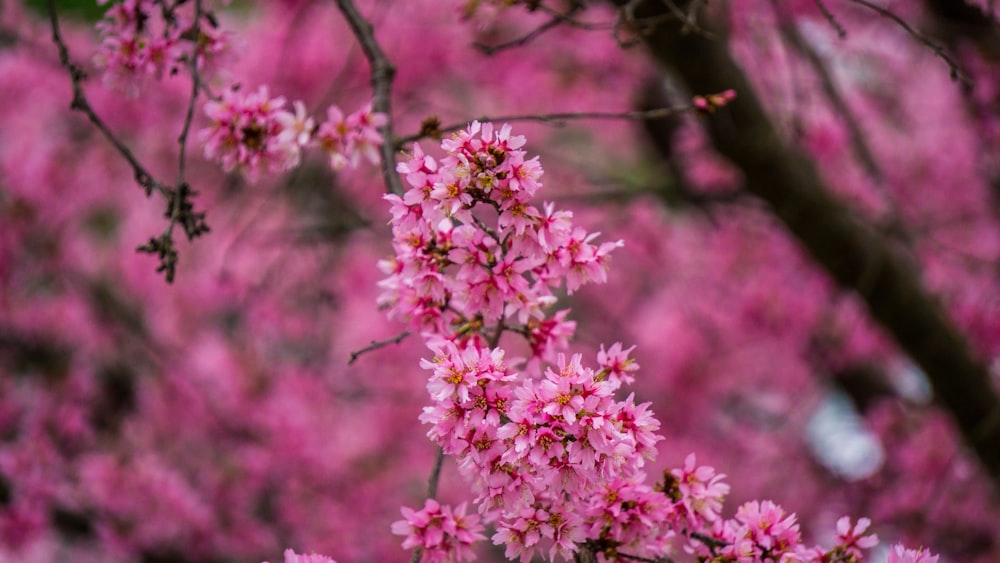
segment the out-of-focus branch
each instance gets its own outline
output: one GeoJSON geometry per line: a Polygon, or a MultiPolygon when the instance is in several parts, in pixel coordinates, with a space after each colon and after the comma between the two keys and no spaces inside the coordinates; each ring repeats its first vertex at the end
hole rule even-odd
{"type": "MultiPolygon", "coordinates": [[[[693,91],[721,91],[732,87],[740,94],[728,106],[702,119],[715,149],[742,170],[746,190],[768,203],[777,217],[823,269],[841,286],[857,293],[865,302],[871,315],[928,376],[939,404],[950,412],[968,446],[974,451],[995,482],[1000,482],[1000,422],[1000,399],[992,387],[989,371],[983,360],[975,357],[966,339],[954,325],[938,300],[924,287],[918,267],[894,245],[861,220],[835,196],[808,156],[783,140],[763,108],[751,83],[731,56],[724,41],[707,39],[699,34],[682,34],[678,25],[660,25],[645,41],[653,57],[672,71],[693,91]]],[[[664,10],[659,1],[645,0],[636,10],[641,17],[653,17],[664,10]]],[[[626,0],[611,0],[620,7],[626,0]]]]}
{"type": "Polygon", "coordinates": [[[825,4],[823,0],[814,0],[814,3],[819,11],[820,11],[829,24],[835,29],[840,39],[844,39],[847,35],[845,28],[841,25],[834,15],[825,4]]]}
{"type": "Polygon", "coordinates": [[[852,150],[866,172],[876,183],[881,180],[882,174],[873,154],[869,147],[858,121],[841,95],[833,77],[820,57],[803,36],[792,19],[784,16],[777,0],[771,0],[779,22],[779,30],[784,40],[798,52],[812,68],[819,79],[823,93],[847,129],[852,150]]]}
{"type": "Polygon", "coordinates": [[[991,11],[985,11],[980,7],[963,0],[925,0],[925,4],[936,19],[936,23],[943,25],[946,29],[940,30],[946,41],[959,36],[971,39],[980,45],[981,49],[990,53],[992,59],[996,59],[1000,54],[1000,24],[991,11]]]}
{"type": "MultiPolygon", "coordinates": [[[[574,120],[656,120],[696,110],[692,105],[638,111],[620,112],[573,112],[542,114],[524,114],[501,116],[480,116],[474,120],[482,122],[506,123],[530,121],[551,124],[561,124],[574,120]]],[[[461,130],[468,126],[472,120],[441,127],[435,120],[427,120],[421,132],[396,139],[396,147],[401,148],[405,145],[426,138],[432,138],[439,139],[445,134],[461,130]]]]}
{"type": "Polygon", "coordinates": [[[201,35],[200,24],[202,13],[202,0],[196,0],[194,22],[192,26],[192,33],[196,39],[190,57],[189,65],[191,70],[192,87],[182,129],[178,139],[179,148],[178,167],[178,185],[185,183],[185,173],[187,150],[187,142],[200,89],[201,78],[198,62],[199,48],[197,38],[201,35]]]}
{"type": "Polygon", "coordinates": [[[498,52],[508,49],[523,46],[550,30],[558,26],[573,20],[573,16],[583,8],[583,4],[575,4],[565,13],[554,12],[550,19],[529,32],[519,37],[499,44],[491,45],[477,42],[472,45],[487,55],[492,55],[498,52]]]}
{"type": "Polygon", "coordinates": [[[375,39],[373,26],[358,11],[352,0],[337,0],[337,4],[361,46],[370,66],[371,72],[371,83],[374,97],[373,110],[386,115],[386,122],[379,129],[384,141],[380,147],[381,166],[386,190],[391,193],[402,195],[404,191],[400,178],[395,169],[395,162],[393,136],[393,122],[391,110],[391,92],[395,69],[375,39]]]}
{"type": "Polygon", "coordinates": [[[903,29],[915,39],[930,49],[935,55],[943,60],[949,66],[952,79],[959,81],[965,89],[971,89],[973,85],[971,80],[961,69],[956,61],[949,55],[945,52],[944,48],[939,45],[915,29],[899,16],[890,10],[872,3],[866,0],[849,0],[849,1],[867,8],[877,13],[881,16],[890,19],[903,29]]]}

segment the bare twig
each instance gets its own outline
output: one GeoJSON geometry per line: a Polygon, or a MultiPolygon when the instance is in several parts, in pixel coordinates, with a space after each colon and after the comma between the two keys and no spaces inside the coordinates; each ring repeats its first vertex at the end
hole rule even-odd
{"type": "Polygon", "coordinates": [[[950,75],[952,79],[960,82],[965,89],[970,90],[973,86],[971,79],[963,72],[956,61],[949,56],[941,46],[935,43],[926,36],[916,30],[900,17],[890,10],[877,5],[865,0],[848,0],[865,7],[894,22],[901,27],[915,39],[926,46],[938,57],[945,61],[950,69],[950,75]]]}
{"type": "Polygon", "coordinates": [[[564,23],[563,19],[558,17],[554,17],[521,37],[498,44],[492,45],[477,42],[472,45],[482,52],[488,55],[492,55],[498,52],[511,48],[523,46],[550,30],[564,23]]]}
{"type": "Polygon", "coordinates": [[[367,346],[361,349],[351,352],[348,365],[352,365],[360,356],[368,352],[379,349],[390,344],[398,344],[403,340],[410,335],[410,331],[405,331],[391,338],[379,341],[373,341],[367,346]]]}
{"type": "MultiPolygon", "coordinates": [[[[682,113],[694,111],[694,106],[679,106],[668,108],[659,108],[642,111],[616,112],[573,112],[542,114],[526,114],[490,117],[482,116],[475,120],[482,122],[517,122],[530,121],[553,124],[561,124],[568,121],[592,119],[597,120],[650,120],[668,117],[682,113]]],[[[468,126],[468,121],[441,127],[437,127],[431,132],[424,131],[396,139],[395,145],[398,149],[405,145],[428,137],[437,136],[461,130],[468,126]]]]}
{"type": "Polygon", "coordinates": [[[572,16],[584,7],[580,4],[576,4],[571,7],[567,13],[554,13],[549,20],[521,37],[502,43],[495,45],[489,45],[477,42],[472,45],[487,55],[492,55],[498,52],[511,48],[523,46],[550,30],[569,21],[572,21],[572,16]]]}
{"type": "Polygon", "coordinates": [[[164,237],[172,236],[173,229],[178,222],[182,222],[186,237],[190,240],[208,230],[203,221],[205,215],[191,213],[191,209],[184,206],[189,204],[185,199],[194,193],[190,188],[185,178],[187,157],[187,144],[196,105],[201,89],[201,78],[198,64],[199,56],[199,39],[201,32],[200,24],[203,13],[203,7],[202,0],[196,0],[194,21],[192,25],[191,32],[194,38],[189,63],[191,75],[191,91],[181,132],[178,138],[179,149],[177,187],[174,197],[170,199],[170,207],[168,211],[169,223],[164,233],[164,237]]]}
{"type": "Polygon", "coordinates": [[[846,38],[847,34],[846,30],[839,22],[826,5],[823,0],[812,0],[827,21],[836,31],[840,39],[846,38]]]}
{"type": "Polygon", "coordinates": [[[613,29],[615,25],[613,21],[605,22],[593,22],[581,21],[570,15],[576,12],[569,12],[565,13],[547,6],[540,4],[538,10],[549,15],[562,19],[568,26],[584,30],[595,31],[603,30],[605,31],[613,29]]]}
{"type": "Polygon", "coordinates": [[[82,83],[86,76],[85,72],[71,61],[67,45],[62,37],[58,20],[53,0],[47,0],[47,6],[52,32],[53,40],[58,48],[60,61],[69,73],[72,83],[73,97],[70,108],[85,114],[89,120],[104,136],[126,160],[133,169],[136,182],[150,195],[153,191],[157,191],[167,198],[171,197],[172,189],[157,181],[138,160],[128,147],[114,135],[90,105],[83,91],[82,83]]]}
{"type": "Polygon", "coordinates": [[[388,192],[402,195],[404,191],[395,167],[395,160],[393,142],[393,123],[391,111],[391,90],[395,69],[375,39],[373,26],[358,11],[352,0],[336,0],[337,4],[361,46],[371,68],[371,82],[374,96],[373,110],[386,115],[386,123],[379,129],[384,141],[380,147],[381,165],[385,187],[388,192]]]}
{"type": "MultiPolygon", "coordinates": [[[[167,283],[173,282],[178,257],[173,237],[173,228],[178,222],[182,225],[189,240],[209,231],[204,219],[204,213],[195,213],[190,198],[195,194],[184,179],[184,172],[186,160],[185,150],[198,92],[200,88],[200,80],[197,69],[197,56],[192,61],[192,93],[182,131],[179,140],[181,150],[178,167],[178,185],[172,187],[159,181],[141,164],[136,156],[109,128],[91,106],[83,90],[83,85],[86,75],[82,69],[72,62],[67,45],[62,36],[53,0],[47,0],[47,6],[52,32],[52,38],[58,49],[60,63],[67,71],[71,80],[73,97],[69,108],[85,114],[90,122],[114,147],[131,166],[136,181],[144,190],[148,198],[154,192],[158,192],[166,202],[165,215],[169,222],[160,236],[150,238],[147,243],[138,247],[137,251],[156,255],[160,262],[156,272],[163,272],[167,283]]],[[[200,20],[202,0],[198,0],[196,11],[200,20]]],[[[164,17],[173,17],[169,13],[164,17]]]]}

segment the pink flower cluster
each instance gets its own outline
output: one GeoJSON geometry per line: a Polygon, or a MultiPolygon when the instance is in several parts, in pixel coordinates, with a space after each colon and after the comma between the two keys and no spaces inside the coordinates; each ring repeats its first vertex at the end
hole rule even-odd
{"type": "Polygon", "coordinates": [[[484,529],[479,523],[479,515],[466,515],[466,507],[464,503],[453,509],[448,506],[443,506],[433,499],[426,499],[424,508],[418,511],[405,507],[401,509],[404,519],[393,523],[392,530],[394,534],[406,536],[402,546],[407,549],[418,547],[422,549],[421,563],[436,563],[459,560],[468,561],[476,558],[470,547],[475,543],[486,538],[479,533],[484,529]]]}
{"type": "MultiPolygon", "coordinates": [[[[380,302],[394,316],[418,328],[434,356],[420,363],[431,374],[426,388],[434,404],[425,408],[419,419],[430,426],[428,436],[457,461],[460,472],[471,482],[479,511],[497,530],[491,541],[505,547],[505,556],[527,562],[537,554],[570,559],[583,545],[604,561],[662,557],[681,547],[698,558],[737,562],[796,562],[863,561],[863,551],[877,544],[877,537],[864,535],[870,522],[863,518],[853,528],[845,517],[838,524],[838,545],[831,550],[803,545],[796,517],[770,501],[745,503],[730,520],[719,517],[729,487],[711,467],[697,465],[693,453],[655,488],[645,484],[644,463],[655,455],[659,424],[646,403],[636,404],[633,393],[620,400],[614,394],[633,379],[638,366],[619,342],[597,354],[597,369],[584,366],[582,356],[563,354],[574,328],[565,310],[554,311],[556,289],[565,278],[569,293],[588,282],[604,282],[608,254],[622,242],[591,244],[595,236],[571,224],[571,215],[546,204],[544,212],[531,205],[543,172],[537,158],[526,158],[523,137],[511,135],[511,128],[475,123],[440,145],[447,155],[437,160],[415,147],[413,155],[398,167],[411,188],[404,194],[384,196],[391,204],[395,257],[379,263],[386,275],[380,302]],[[505,332],[525,338],[532,355],[527,361],[509,359],[499,342],[505,332]]],[[[448,510],[430,500],[423,511],[402,510],[406,519],[392,526],[395,533],[408,536],[403,547],[426,549],[435,560],[468,556],[467,545],[438,549],[451,528],[443,528],[448,510]]]]}
{"type": "Polygon", "coordinates": [[[125,88],[130,95],[137,93],[143,77],[153,76],[159,79],[167,72],[174,73],[188,55],[183,47],[185,42],[192,43],[190,52],[203,65],[208,57],[217,57],[227,46],[224,35],[206,14],[202,14],[200,22],[195,27],[193,5],[181,10],[181,3],[167,4],[156,0],[121,0],[113,3],[97,26],[101,39],[101,46],[95,62],[104,71],[104,79],[107,84],[125,88]]]}
{"type": "Polygon", "coordinates": [[[542,211],[528,203],[542,184],[539,180],[543,172],[537,158],[525,159],[523,136],[512,136],[509,125],[496,132],[491,124],[472,123],[468,129],[441,143],[447,155],[438,161],[416,146],[410,159],[397,167],[411,187],[402,197],[394,194],[385,197],[392,205],[395,257],[379,264],[388,277],[380,284],[384,291],[379,303],[389,309],[391,317],[408,321],[422,330],[454,339],[470,338],[483,345],[481,326],[499,324],[528,338],[537,356],[552,361],[552,351],[563,346],[573,332],[575,324],[565,319],[566,313],[547,314],[556,299],[552,291],[564,282],[570,293],[589,281],[604,282],[609,253],[622,242],[591,244],[596,235],[572,225],[570,211],[556,211],[550,204],[542,211]],[[492,210],[496,218],[489,223],[473,214],[475,208],[492,210]]]}
{"type": "Polygon", "coordinates": [[[294,102],[295,113],[284,109],[286,100],[282,97],[270,98],[267,86],[260,86],[257,91],[246,94],[237,89],[230,89],[224,92],[220,100],[207,102],[204,111],[211,121],[210,126],[200,132],[207,158],[219,162],[225,171],[240,170],[254,181],[262,168],[274,173],[292,169],[300,163],[302,150],[312,144],[315,136],[320,146],[331,155],[331,163],[336,170],[349,162],[355,166],[362,155],[374,163],[378,157],[377,148],[383,140],[377,128],[385,123],[385,115],[373,113],[370,103],[344,119],[339,107],[331,106],[328,110],[329,120],[317,126],[312,118],[308,116],[302,102],[294,102]]]}
{"type": "Polygon", "coordinates": [[[362,156],[374,165],[379,159],[378,148],[384,141],[377,129],[387,122],[385,114],[373,113],[371,103],[359,110],[345,117],[342,111],[336,106],[331,106],[327,112],[327,121],[320,125],[316,135],[320,147],[329,155],[331,166],[335,171],[341,169],[349,164],[355,168],[362,156]]]}

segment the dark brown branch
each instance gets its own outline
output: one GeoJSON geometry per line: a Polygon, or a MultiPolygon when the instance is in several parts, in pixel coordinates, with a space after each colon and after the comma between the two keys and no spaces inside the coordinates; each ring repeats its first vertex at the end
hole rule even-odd
{"type": "Polygon", "coordinates": [[[373,110],[386,115],[386,123],[379,129],[384,141],[380,147],[381,165],[384,184],[388,192],[402,195],[404,191],[400,178],[395,169],[395,162],[393,136],[393,123],[391,109],[391,92],[395,69],[375,39],[373,26],[358,11],[352,0],[337,0],[337,4],[362,48],[371,68],[371,83],[374,97],[373,110]]]}
{"type": "Polygon", "coordinates": [[[433,499],[436,498],[439,481],[444,458],[443,448],[439,448],[437,452],[434,464],[428,483],[428,493],[427,498],[433,499]]]}
{"type": "Polygon", "coordinates": [[[893,21],[915,39],[930,49],[935,55],[943,60],[949,66],[951,78],[960,82],[964,88],[971,90],[973,85],[971,80],[961,69],[955,60],[945,52],[944,48],[932,41],[927,37],[910,26],[907,22],[890,10],[874,4],[866,0],[848,0],[854,3],[865,7],[893,21]]]}
{"type": "Polygon", "coordinates": [[[361,349],[351,352],[348,365],[352,365],[360,356],[368,352],[376,350],[391,344],[399,344],[404,339],[410,335],[410,331],[405,331],[391,338],[380,341],[373,341],[367,346],[361,349]]]}
{"type": "MultiPolygon", "coordinates": [[[[682,34],[678,25],[663,25],[645,40],[653,56],[677,75],[691,91],[711,92],[734,88],[740,95],[728,106],[702,119],[715,149],[743,171],[745,189],[767,203],[789,231],[839,286],[855,291],[866,304],[873,319],[887,331],[929,378],[938,404],[950,412],[967,446],[973,450],[995,482],[1000,482],[1000,426],[997,422],[1000,400],[992,386],[990,373],[985,363],[974,355],[967,340],[953,324],[940,302],[924,286],[917,264],[837,199],[808,156],[786,142],[769,119],[750,81],[729,53],[723,41],[712,41],[695,34],[682,34]]],[[[646,0],[638,9],[641,16],[653,17],[665,9],[655,0],[646,0]]],[[[621,6],[625,0],[611,0],[621,6]]]]}

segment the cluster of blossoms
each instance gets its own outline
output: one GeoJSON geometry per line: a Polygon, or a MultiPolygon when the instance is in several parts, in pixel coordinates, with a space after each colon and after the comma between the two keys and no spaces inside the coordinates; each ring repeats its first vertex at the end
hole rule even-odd
{"type": "MultiPolygon", "coordinates": [[[[853,526],[846,517],[838,521],[838,545],[829,550],[803,545],[796,518],[771,501],[745,503],[730,520],[719,515],[729,487],[712,467],[698,465],[693,454],[655,486],[645,484],[644,464],[656,454],[659,424],[646,403],[637,404],[633,394],[616,399],[620,387],[633,381],[638,365],[619,343],[598,352],[596,369],[584,365],[582,356],[564,354],[575,327],[564,310],[554,311],[561,283],[569,293],[589,282],[604,282],[609,253],[622,242],[594,244],[595,235],[571,224],[571,214],[546,204],[543,211],[530,204],[541,184],[542,169],[537,158],[526,158],[523,137],[511,135],[511,127],[476,123],[440,144],[446,155],[438,160],[416,146],[411,157],[397,167],[411,188],[403,195],[386,195],[391,206],[395,256],[379,263],[385,275],[380,302],[392,315],[419,330],[434,356],[420,363],[431,374],[427,386],[432,403],[419,418],[431,427],[427,435],[458,463],[459,470],[472,485],[479,513],[496,528],[491,541],[505,547],[505,556],[527,562],[537,554],[570,559],[583,547],[603,561],[650,560],[683,551],[700,560],[739,562],[800,562],[863,561],[865,551],[878,543],[865,518],[853,526]],[[527,341],[530,358],[511,360],[499,343],[503,333],[514,333],[527,341]]],[[[422,549],[422,562],[468,559],[471,540],[478,536],[478,521],[451,517],[454,512],[430,499],[422,512],[406,508],[392,532],[406,536],[403,547],[422,549]]]]}
{"type": "Polygon", "coordinates": [[[402,546],[407,549],[418,547],[426,549],[425,560],[434,563],[452,560],[472,560],[475,556],[470,547],[477,541],[486,538],[479,533],[483,530],[477,515],[467,515],[464,502],[453,510],[448,506],[443,506],[433,499],[426,499],[424,508],[418,511],[405,507],[401,509],[405,519],[395,522],[392,527],[393,533],[406,536],[402,546]]]}
{"type": "MultiPolygon", "coordinates": [[[[97,66],[103,70],[105,82],[110,85],[124,87],[134,94],[143,77],[150,76],[160,78],[166,73],[174,73],[179,66],[194,59],[201,67],[210,59],[217,58],[226,48],[228,42],[209,12],[201,13],[200,20],[196,23],[193,4],[182,9],[183,2],[170,3],[159,0],[121,0],[112,3],[97,28],[101,36],[101,46],[96,58],[97,66]],[[190,44],[190,49],[184,49],[185,42],[190,44]]],[[[105,4],[108,0],[101,0],[98,4],[105,4]]]]}
{"type": "Polygon", "coordinates": [[[403,196],[386,195],[392,206],[395,257],[379,264],[388,277],[379,284],[385,290],[379,302],[390,310],[390,316],[407,321],[426,333],[460,341],[471,340],[477,347],[487,344],[483,327],[497,325],[526,336],[538,357],[551,362],[554,350],[564,347],[576,326],[566,319],[566,312],[546,313],[556,301],[553,291],[565,281],[569,293],[589,281],[604,282],[608,254],[622,242],[591,244],[595,236],[572,224],[572,214],[546,205],[543,211],[529,204],[539,187],[542,170],[537,158],[525,159],[522,136],[511,136],[509,125],[494,133],[493,125],[474,122],[464,133],[441,143],[447,155],[439,161],[415,148],[411,158],[397,167],[411,187],[403,196]],[[472,215],[475,207],[492,209],[498,216],[491,226],[472,215]]]}
{"type": "Polygon", "coordinates": [[[378,128],[385,123],[385,115],[373,112],[370,103],[346,117],[338,107],[332,105],[328,110],[328,119],[317,127],[314,120],[308,116],[303,103],[299,101],[294,103],[294,113],[284,109],[286,101],[283,97],[271,98],[266,86],[260,86],[256,92],[244,93],[237,89],[230,89],[224,92],[220,100],[207,102],[204,109],[212,124],[200,132],[207,158],[219,162],[225,171],[239,170],[252,180],[257,178],[262,168],[275,174],[298,166],[304,148],[316,143],[330,155],[332,165],[336,170],[348,164],[356,165],[362,156],[375,163],[378,158],[377,147],[383,142],[378,128]]]}

